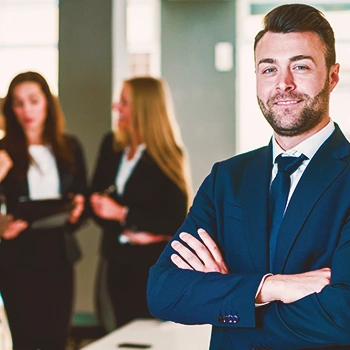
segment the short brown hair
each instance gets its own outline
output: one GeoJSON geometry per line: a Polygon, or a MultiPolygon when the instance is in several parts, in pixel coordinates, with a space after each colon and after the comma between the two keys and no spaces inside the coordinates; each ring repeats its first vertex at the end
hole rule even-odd
{"type": "Polygon", "coordinates": [[[303,32],[313,32],[317,34],[325,45],[325,53],[326,65],[328,69],[336,62],[335,41],[333,29],[321,11],[311,6],[303,4],[288,4],[277,7],[269,12],[264,19],[264,28],[256,35],[254,45],[254,52],[260,39],[264,36],[266,32],[280,33],[303,32]]]}

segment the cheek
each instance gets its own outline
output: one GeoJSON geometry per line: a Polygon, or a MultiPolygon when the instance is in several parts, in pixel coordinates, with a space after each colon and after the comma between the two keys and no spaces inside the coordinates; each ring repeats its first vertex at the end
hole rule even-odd
{"type": "Polygon", "coordinates": [[[46,104],[39,104],[41,105],[37,105],[36,109],[36,113],[40,120],[45,120],[47,115],[47,108],[46,104]]]}
{"type": "Polygon", "coordinates": [[[258,95],[260,99],[264,100],[270,95],[271,85],[272,84],[269,84],[265,81],[264,80],[260,80],[258,79],[256,84],[256,88],[257,94],[258,95]]]}
{"type": "Polygon", "coordinates": [[[129,125],[132,123],[132,119],[131,112],[128,108],[125,112],[125,115],[128,126],[129,125]]]}
{"type": "Polygon", "coordinates": [[[21,124],[24,116],[23,114],[23,110],[20,108],[13,108],[13,111],[16,118],[19,123],[21,124]]]}

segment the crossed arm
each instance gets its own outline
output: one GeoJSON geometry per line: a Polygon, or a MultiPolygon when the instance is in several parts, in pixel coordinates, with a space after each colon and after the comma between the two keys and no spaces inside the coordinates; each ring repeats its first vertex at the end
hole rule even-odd
{"type": "MultiPolygon", "coordinates": [[[[324,268],[300,274],[280,275],[275,275],[267,276],[256,296],[255,303],[260,304],[275,301],[280,301],[284,303],[291,303],[311,294],[320,292],[325,286],[330,284],[331,272],[330,268],[324,268]]],[[[229,271],[218,247],[209,234],[204,229],[199,229],[198,232],[201,242],[193,236],[185,232],[180,233],[181,240],[186,243],[192,248],[194,252],[187,248],[183,243],[175,240],[171,243],[172,247],[178,254],[171,254],[171,260],[178,268],[206,272],[218,272],[222,274],[229,274],[229,271]]]]}

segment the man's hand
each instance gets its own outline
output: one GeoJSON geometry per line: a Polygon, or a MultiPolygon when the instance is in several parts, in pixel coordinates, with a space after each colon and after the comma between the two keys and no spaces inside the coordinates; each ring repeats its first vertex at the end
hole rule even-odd
{"type": "Polygon", "coordinates": [[[194,250],[194,253],[178,241],[173,241],[171,244],[173,248],[178,254],[172,254],[171,257],[172,262],[178,267],[182,269],[191,269],[203,272],[217,272],[228,275],[229,271],[218,247],[209,234],[203,229],[199,229],[198,233],[203,242],[203,243],[188,233],[184,232],[180,233],[180,238],[185,242],[194,250]]]}
{"type": "Polygon", "coordinates": [[[320,292],[325,286],[330,284],[331,274],[331,270],[327,268],[317,270],[299,274],[287,275],[273,275],[266,278],[260,291],[256,298],[255,303],[260,304],[278,300],[284,303],[291,303],[311,294],[320,292]]]}

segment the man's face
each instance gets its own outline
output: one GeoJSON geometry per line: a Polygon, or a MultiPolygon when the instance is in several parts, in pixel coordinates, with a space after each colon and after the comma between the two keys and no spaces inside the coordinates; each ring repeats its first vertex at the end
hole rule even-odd
{"type": "Polygon", "coordinates": [[[282,136],[294,136],[303,134],[326,124],[329,117],[329,95],[338,82],[339,65],[335,65],[328,71],[325,60],[325,47],[321,39],[314,32],[278,33],[267,32],[261,39],[256,47],[255,54],[258,102],[262,112],[276,133],[282,136]]]}

